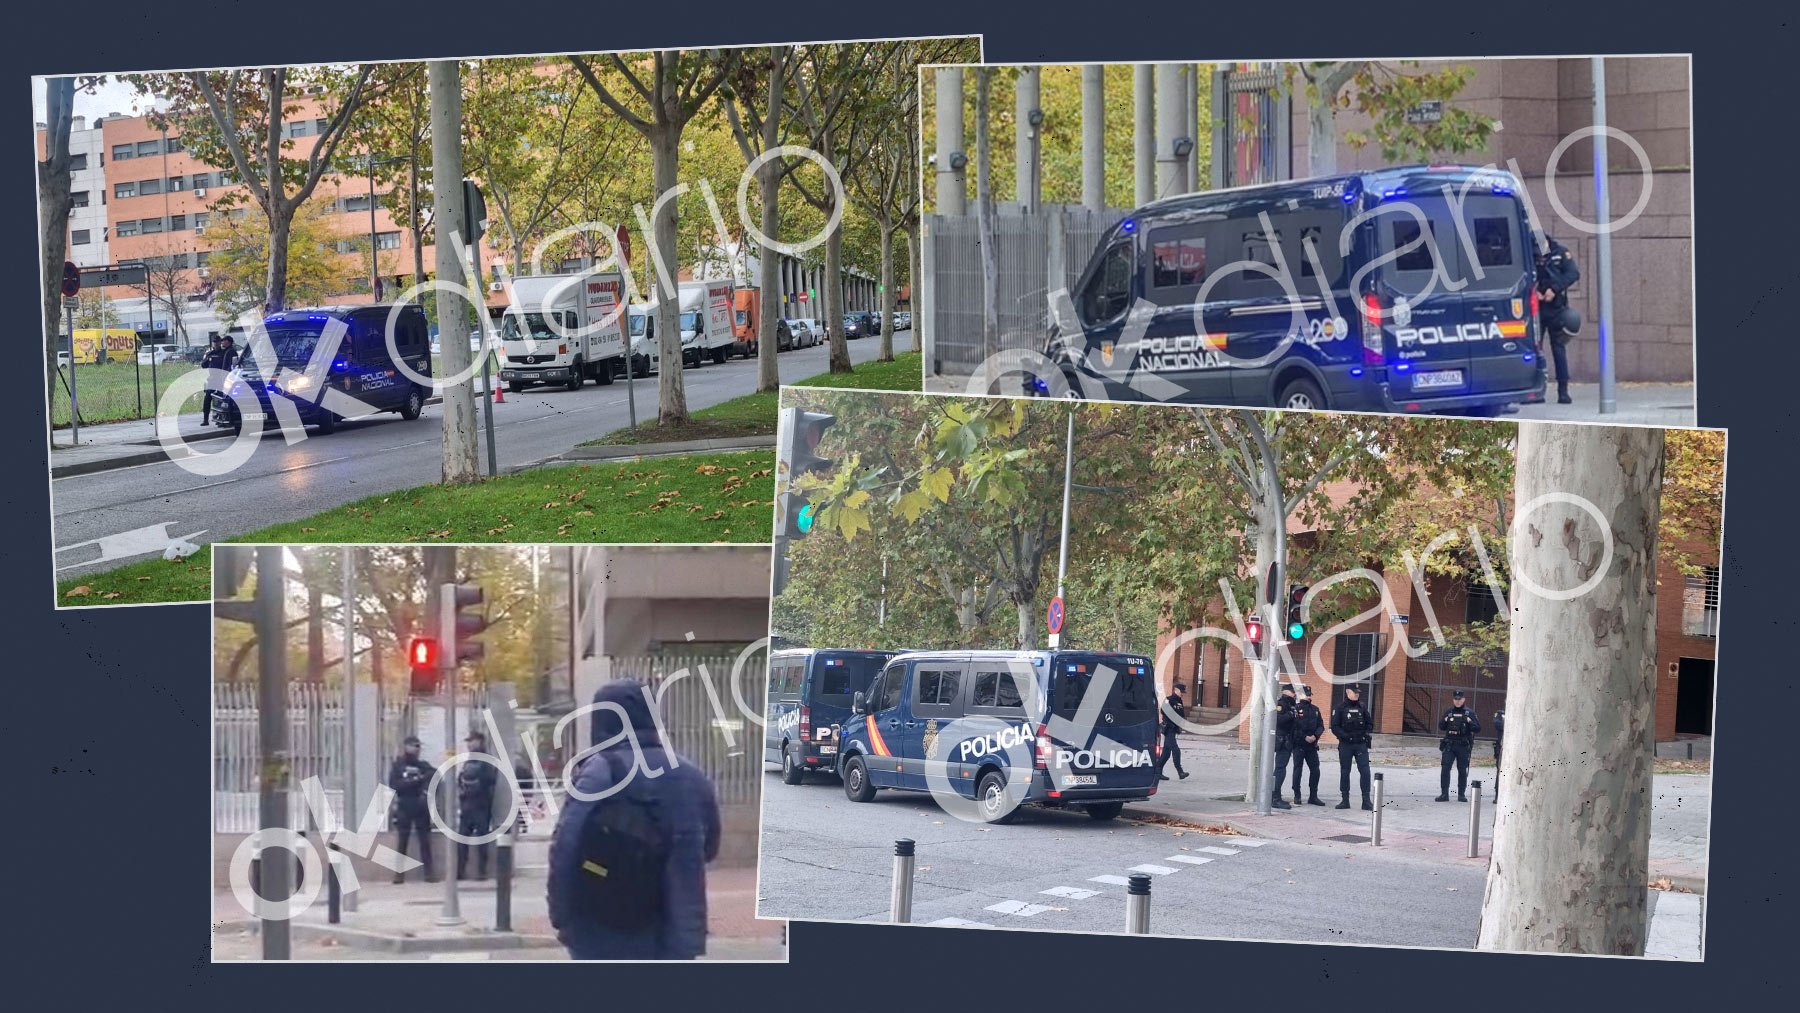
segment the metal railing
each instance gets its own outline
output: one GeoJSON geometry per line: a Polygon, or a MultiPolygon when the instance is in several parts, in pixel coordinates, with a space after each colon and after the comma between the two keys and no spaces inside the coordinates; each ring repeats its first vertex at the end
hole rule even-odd
{"type": "Polygon", "coordinates": [[[755,719],[766,707],[767,652],[757,652],[740,661],[735,654],[609,656],[610,671],[644,681],[655,692],[667,736],[665,743],[712,778],[721,805],[759,802],[762,777],[762,729],[755,719]]]}

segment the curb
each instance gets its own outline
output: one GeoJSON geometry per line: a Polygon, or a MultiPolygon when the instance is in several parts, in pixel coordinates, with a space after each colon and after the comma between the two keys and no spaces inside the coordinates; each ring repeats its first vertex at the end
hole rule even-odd
{"type": "Polygon", "coordinates": [[[508,475],[540,467],[585,463],[630,461],[682,455],[773,449],[777,441],[774,434],[756,436],[628,445],[579,446],[556,456],[503,469],[508,475]]]}
{"type": "MultiPolygon", "coordinates": [[[[330,941],[342,946],[395,953],[469,952],[506,949],[553,948],[561,946],[554,937],[513,932],[478,931],[459,936],[421,937],[359,929],[338,925],[289,922],[291,938],[313,941],[330,941]]],[[[254,918],[215,923],[214,930],[260,932],[260,924],[254,918]]]]}

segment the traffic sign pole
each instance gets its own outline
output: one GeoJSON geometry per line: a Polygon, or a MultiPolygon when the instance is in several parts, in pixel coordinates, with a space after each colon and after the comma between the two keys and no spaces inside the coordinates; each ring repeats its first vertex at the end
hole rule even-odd
{"type": "MultiPolygon", "coordinates": [[[[635,404],[635,371],[633,359],[633,339],[629,324],[629,306],[627,300],[627,290],[622,284],[620,294],[621,323],[624,333],[628,412],[629,426],[634,432],[637,426],[637,416],[635,404]]],[[[621,223],[616,230],[616,249],[622,279],[629,279],[631,275],[629,230],[621,223]]],[[[649,316],[646,312],[646,345],[647,341],[649,316]]],[[[635,291],[635,281],[630,288],[635,291]]]]}
{"type": "Polygon", "coordinates": [[[1065,476],[1056,597],[1053,604],[1057,620],[1050,630],[1048,645],[1050,649],[1058,649],[1060,645],[1070,516],[1070,499],[1072,482],[1074,410],[1071,410],[1068,420],[1065,459],[1065,476]]]}

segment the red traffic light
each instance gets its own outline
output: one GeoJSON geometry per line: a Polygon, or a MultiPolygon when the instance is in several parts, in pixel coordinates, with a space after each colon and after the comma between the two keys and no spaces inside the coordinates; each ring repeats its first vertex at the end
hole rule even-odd
{"type": "Polygon", "coordinates": [[[1253,645],[1260,645],[1263,641],[1263,622],[1259,619],[1253,618],[1246,621],[1246,640],[1253,645]]]}
{"type": "Polygon", "coordinates": [[[74,262],[65,262],[61,287],[62,295],[67,298],[74,298],[78,296],[81,286],[81,277],[80,270],[74,262]]]}
{"type": "Polygon", "coordinates": [[[409,666],[416,672],[427,670],[434,672],[438,670],[441,658],[439,644],[435,638],[416,636],[409,641],[407,653],[409,666]]]}

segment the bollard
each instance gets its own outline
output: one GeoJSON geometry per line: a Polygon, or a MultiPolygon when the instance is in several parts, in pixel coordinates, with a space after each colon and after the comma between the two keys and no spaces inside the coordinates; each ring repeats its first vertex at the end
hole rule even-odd
{"type": "Polygon", "coordinates": [[[341,890],[338,872],[338,863],[342,858],[335,841],[330,841],[328,845],[327,857],[328,861],[327,879],[328,899],[328,922],[337,925],[341,920],[341,890]]]}
{"type": "Polygon", "coordinates": [[[1128,877],[1126,919],[1126,933],[1131,934],[1147,934],[1149,930],[1151,876],[1143,873],[1136,873],[1128,877]]]}
{"type": "Polygon", "coordinates": [[[1376,772],[1373,776],[1373,807],[1371,833],[1371,846],[1381,846],[1382,842],[1381,830],[1384,806],[1384,782],[1382,773],[1376,772]]]}
{"type": "Polygon", "coordinates": [[[894,851],[894,873],[891,909],[891,922],[899,924],[909,923],[911,919],[915,857],[915,842],[910,839],[895,840],[894,851]]]}
{"type": "Polygon", "coordinates": [[[512,831],[516,828],[516,824],[498,838],[495,857],[496,863],[496,912],[495,931],[512,932],[511,907],[514,844],[512,831]]]}
{"type": "Polygon", "coordinates": [[[1479,839],[1481,804],[1481,781],[1473,781],[1469,786],[1473,789],[1470,798],[1470,821],[1469,825],[1467,857],[1474,858],[1479,857],[1479,839]]]}

